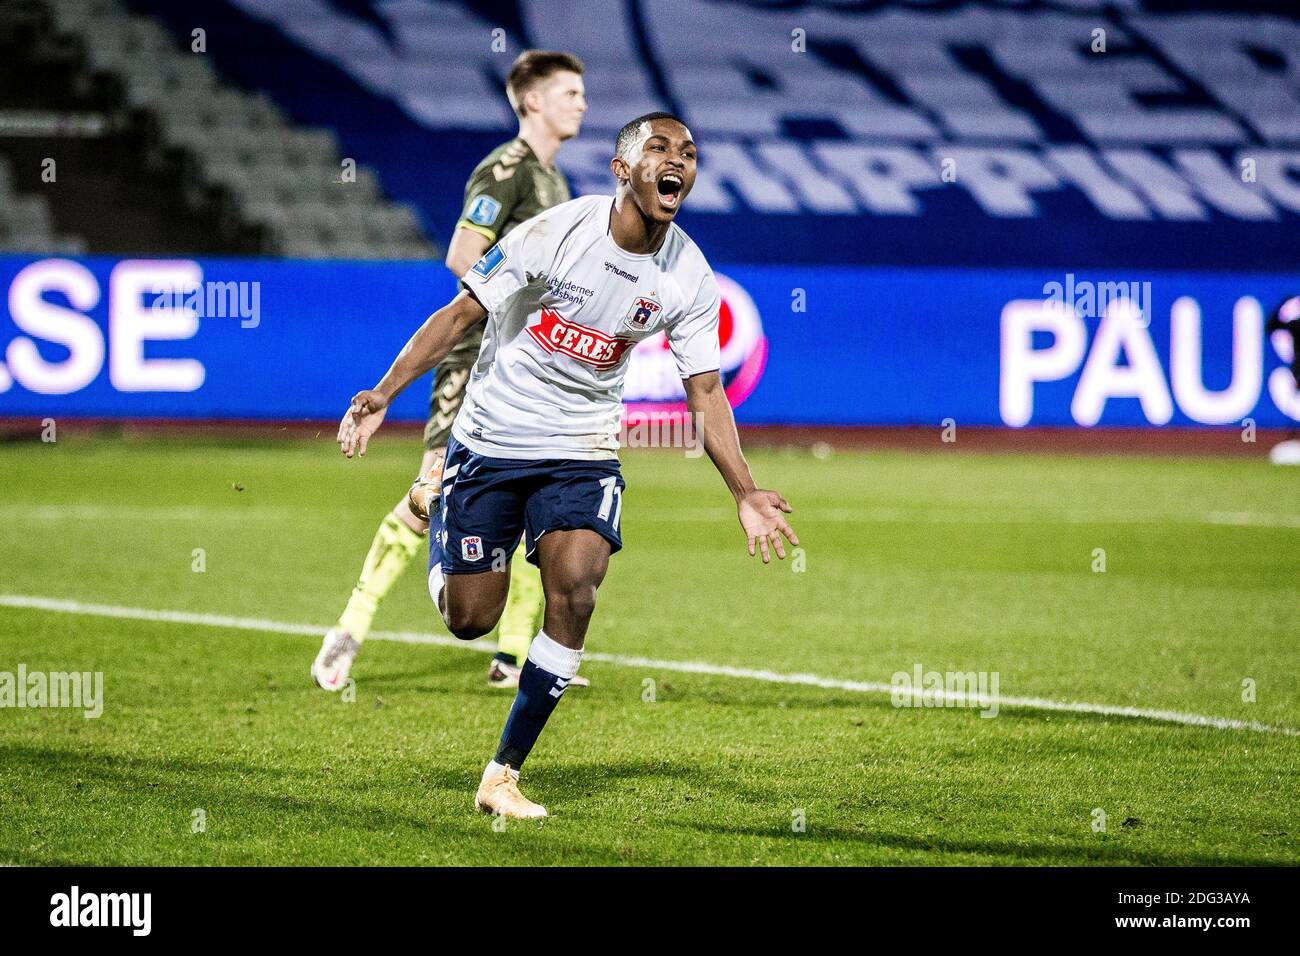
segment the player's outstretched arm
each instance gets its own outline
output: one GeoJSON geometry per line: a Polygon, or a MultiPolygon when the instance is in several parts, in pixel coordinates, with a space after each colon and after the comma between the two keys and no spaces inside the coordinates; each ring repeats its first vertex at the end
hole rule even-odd
{"type": "Polygon", "coordinates": [[[345,457],[352,458],[354,453],[364,456],[369,440],[383,421],[388,405],[410,383],[436,366],[475,324],[483,320],[487,314],[478,301],[468,292],[462,291],[449,304],[431,315],[408,341],[375,388],[358,392],[353,398],[347,412],[342,418],[336,439],[345,457]]]}
{"type": "Polygon", "coordinates": [[[695,420],[697,434],[703,442],[705,450],[736,499],[739,520],[747,538],[749,555],[754,556],[757,548],[765,564],[770,562],[769,545],[781,560],[786,557],[782,535],[792,545],[798,546],[798,538],[781,513],[792,513],[792,507],[777,491],[757,489],[741,449],[733,414],[717,371],[696,375],[684,380],[688,408],[695,420]]]}

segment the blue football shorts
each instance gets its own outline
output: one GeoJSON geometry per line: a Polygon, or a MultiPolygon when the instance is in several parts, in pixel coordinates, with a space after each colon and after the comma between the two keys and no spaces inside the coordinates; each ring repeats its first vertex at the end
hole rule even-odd
{"type": "Polygon", "coordinates": [[[537,542],[546,532],[582,529],[596,531],[610,543],[612,554],[622,548],[620,521],[624,483],[617,459],[591,461],[567,459],[518,460],[487,457],[471,451],[453,437],[449,438],[443,472],[441,501],[444,536],[442,567],[445,574],[476,573],[491,570],[504,570],[523,536],[527,561],[537,565],[537,542]]]}

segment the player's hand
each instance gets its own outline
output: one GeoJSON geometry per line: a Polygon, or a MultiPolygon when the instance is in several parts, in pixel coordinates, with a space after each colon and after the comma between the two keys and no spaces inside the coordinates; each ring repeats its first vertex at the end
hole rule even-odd
{"type": "Polygon", "coordinates": [[[765,564],[770,563],[769,544],[782,561],[786,556],[782,535],[795,547],[799,544],[797,536],[781,514],[793,512],[790,504],[776,491],[756,489],[738,500],[738,517],[748,539],[748,553],[754,557],[757,547],[765,564]]]}
{"type": "Polygon", "coordinates": [[[363,390],[354,396],[348,411],[341,420],[336,440],[340,445],[342,453],[349,459],[356,453],[363,457],[366,451],[369,439],[379,427],[385,416],[387,408],[387,401],[381,393],[373,390],[363,390]]]}

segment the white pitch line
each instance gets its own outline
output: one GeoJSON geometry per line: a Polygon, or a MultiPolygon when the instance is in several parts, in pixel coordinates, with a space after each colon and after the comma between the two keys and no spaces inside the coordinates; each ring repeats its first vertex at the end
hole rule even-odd
{"type": "MultiPolygon", "coordinates": [[[[216,627],[221,628],[319,637],[326,629],[321,626],[203,613],[126,607],[24,595],[0,594],[0,606],[91,616],[216,627]]],[[[839,680],[816,675],[744,668],[693,661],[673,661],[586,651],[584,660],[642,669],[662,670],[880,695],[893,695],[894,687],[888,683],[839,680]]],[[[1300,736],[1300,729],[1241,720],[1165,710],[1024,697],[997,696],[997,706],[1142,719],[1188,726],[1300,736]]],[[[373,631],[370,639],[494,653],[494,648],[445,636],[415,632],[373,631]]],[[[978,696],[940,691],[925,691],[935,699],[949,701],[959,706],[984,707],[989,703],[978,696]]]]}
{"type": "MultiPolygon", "coordinates": [[[[1013,511],[995,509],[922,511],[866,505],[856,508],[806,508],[800,513],[803,521],[816,522],[875,524],[962,524],[997,525],[1044,524],[1099,525],[1197,525],[1300,529],[1300,514],[1242,511],[1217,511],[1197,513],[1058,511],[1024,508],[1013,511]]],[[[251,506],[223,505],[171,506],[88,504],[6,504],[0,505],[0,516],[6,523],[84,521],[169,521],[192,522],[199,520],[286,521],[302,519],[306,509],[280,506],[251,506]]],[[[632,521],[655,524],[686,524],[734,521],[734,513],[722,508],[688,508],[626,517],[632,521]]]]}
{"type": "Polygon", "coordinates": [[[211,519],[255,521],[280,520],[302,517],[308,509],[267,506],[206,505],[199,506],[100,505],[75,503],[64,505],[43,504],[39,505],[0,504],[0,518],[9,523],[27,521],[50,522],[81,521],[171,521],[192,522],[211,519]]]}
{"type": "MultiPolygon", "coordinates": [[[[1145,512],[1117,513],[1079,511],[1065,512],[1025,509],[1014,512],[993,510],[911,511],[904,509],[865,506],[861,508],[802,509],[791,521],[846,523],[877,524],[978,524],[1001,525],[1026,524],[1133,525],[1201,525],[1300,529],[1300,514],[1253,512],[1210,512],[1202,514],[1165,514],[1145,512]]],[[[734,522],[734,514],[724,509],[675,509],[672,513],[635,517],[636,521],[667,524],[718,521],[734,522]]]]}

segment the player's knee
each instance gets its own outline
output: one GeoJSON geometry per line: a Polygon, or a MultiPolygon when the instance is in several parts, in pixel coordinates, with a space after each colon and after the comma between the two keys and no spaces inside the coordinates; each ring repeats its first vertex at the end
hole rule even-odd
{"type": "Polygon", "coordinates": [[[461,640],[472,640],[488,634],[496,626],[496,621],[487,619],[484,615],[469,611],[449,610],[446,617],[446,624],[450,632],[457,638],[461,640]]]}
{"type": "Polygon", "coordinates": [[[583,582],[573,582],[556,589],[547,596],[548,603],[556,604],[566,617],[577,620],[588,621],[594,612],[596,601],[596,585],[583,582]]]}
{"type": "Polygon", "coordinates": [[[485,635],[494,629],[502,607],[486,608],[471,602],[447,600],[443,614],[444,622],[451,633],[460,640],[472,640],[485,635]]]}
{"type": "Polygon", "coordinates": [[[447,622],[447,628],[457,640],[471,641],[492,631],[495,624],[488,624],[479,620],[460,620],[453,618],[447,622]]]}

